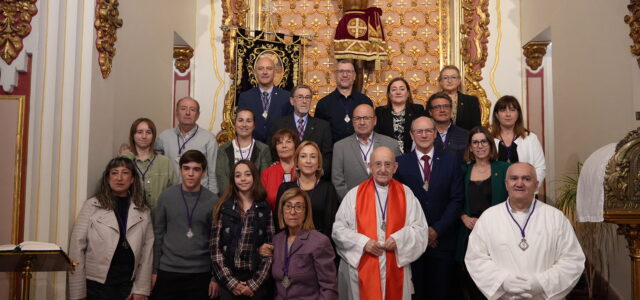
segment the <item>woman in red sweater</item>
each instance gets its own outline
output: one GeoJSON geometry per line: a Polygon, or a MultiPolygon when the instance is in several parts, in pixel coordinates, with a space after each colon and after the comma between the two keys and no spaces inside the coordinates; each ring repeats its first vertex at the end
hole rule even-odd
{"type": "Polygon", "coordinates": [[[276,163],[262,172],[261,177],[261,181],[267,193],[267,200],[273,212],[275,210],[276,198],[278,189],[283,182],[295,181],[294,166],[294,154],[299,142],[296,134],[293,130],[284,128],[276,131],[272,138],[273,151],[273,157],[276,158],[276,163]]]}

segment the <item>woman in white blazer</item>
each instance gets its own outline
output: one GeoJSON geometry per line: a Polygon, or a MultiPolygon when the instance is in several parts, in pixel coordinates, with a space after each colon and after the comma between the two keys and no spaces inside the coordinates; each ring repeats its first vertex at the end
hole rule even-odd
{"type": "Polygon", "coordinates": [[[78,264],[69,276],[69,293],[71,299],[147,299],[151,289],[152,254],[154,236],[149,206],[144,199],[138,174],[132,161],[124,157],[116,157],[109,162],[103,174],[98,194],[85,202],[78,216],[73,228],[70,241],[69,257],[78,264]]]}
{"type": "Polygon", "coordinates": [[[498,160],[511,163],[520,162],[525,162],[535,166],[539,186],[541,186],[545,177],[546,171],[544,152],[540,142],[537,136],[524,127],[521,105],[515,97],[507,95],[500,98],[495,104],[492,119],[492,133],[498,152],[498,160]]]}

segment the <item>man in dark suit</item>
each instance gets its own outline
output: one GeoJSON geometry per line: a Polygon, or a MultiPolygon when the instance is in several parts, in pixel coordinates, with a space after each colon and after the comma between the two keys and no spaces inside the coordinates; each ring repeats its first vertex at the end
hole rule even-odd
{"type": "Polygon", "coordinates": [[[457,159],[461,162],[463,161],[463,157],[467,147],[469,131],[453,124],[451,117],[452,117],[452,100],[448,94],[441,92],[431,95],[427,102],[427,107],[431,116],[435,122],[437,133],[435,140],[435,146],[437,149],[451,152],[455,154],[457,159]]]}
{"type": "Polygon", "coordinates": [[[412,299],[452,299],[451,286],[455,265],[454,260],[459,222],[464,194],[463,189],[463,178],[460,166],[454,154],[437,149],[434,145],[436,134],[435,122],[427,117],[420,117],[413,121],[410,134],[417,147],[412,153],[407,153],[396,158],[399,166],[394,176],[399,181],[408,186],[419,200],[428,222],[429,228],[429,246],[423,256],[412,264],[412,270],[415,293],[412,299]]]}
{"type": "Polygon", "coordinates": [[[337,62],[337,68],[334,73],[335,82],[337,86],[335,90],[321,99],[317,104],[314,117],[330,122],[332,136],[332,140],[334,143],[354,134],[352,120],[353,116],[352,113],[355,107],[362,104],[368,104],[373,107],[373,103],[370,98],[363,94],[353,90],[353,86],[356,78],[355,68],[353,64],[350,60],[341,60],[337,62]]]}
{"type": "Polygon", "coordinates": [[[290,95],[288,91],[282,89],[274,86],[275,70],[275,64],[273,60],[266,56],[261,56],[255,63],[254,73],[258,83],[258,87],[250,89],[240,94],[237,104],[238,108],[244,108],[253,111],[255,116],[255,123],[254,138],[259,141],[268,144],[267,137],[271,124],[274,120],[286,115],[291,114],[292,108],[289,102],[290,95]]]}
{"type": "Polygon", "coordinates": [[[293,114],[282,117],[274,121],[271,127],[267,140],[271,143],[271,138],[276,131],[283,128],[287,128],[292,130],[297,133],[299,140],[303,141],[307,140],[315,142],[319,147],[322,153],[323,159],[323,168],[325,178],[330,178],[331,164],[333,145],[331,138],[331,132],[329,124],[325,121],[317,118],[311,117],[309,114],[313,92],[309,86],[302,84],[294,87],[291,93],[290,103],[293,107],[293,114]]]}

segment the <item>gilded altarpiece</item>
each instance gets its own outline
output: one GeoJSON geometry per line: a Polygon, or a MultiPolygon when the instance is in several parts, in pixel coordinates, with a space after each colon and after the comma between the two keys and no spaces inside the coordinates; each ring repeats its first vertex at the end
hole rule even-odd
{"type": "MultiPolygon", "coordinates": [[[[414,102],[425,102],[429,95],[438,90],[437,78],[441,65],[449,62],[449,34],[448,27],[449,5],[447,0],[370,0],[369,5],[383,9],[382,20],[385,32],[389,60],[382,63],[382,68],[366,78],[364,87],[368,96],[378,105],[386,103],[386,84],[392,78],[401,76],[407,79],[412,88],[414,102]]],[[[314,37],[306,45],[303,59],[304,81],[315,89],[314,101],[318,100],[335,89],[335,83],[332,73],[336,62],[333,58],[332,45],[336,26],[342,14],[341,2],[325,0],[274,0],[271,5],[273,10],[269,21],[263,18],[263,22],[270,22],[274,30],[278,32],[314,37]]]]}

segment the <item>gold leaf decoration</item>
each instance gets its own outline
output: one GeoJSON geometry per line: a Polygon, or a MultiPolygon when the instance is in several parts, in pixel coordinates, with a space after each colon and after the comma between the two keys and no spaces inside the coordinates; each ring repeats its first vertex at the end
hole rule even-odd
{"type": "Polygon", "coordinates": [[[180,72],[184,73],[190,66],[190,60],[193,56],[194,49],[189,46],[174,46],[173,58],[175,59],[175,66],[180,72]]]}
{"type": "Polygon", "coordinates": [[[482,77],[482,69],[485,65],[488,53],[487,48],[489,34],[488,25],[489,23],[488,0],[463,0],[462,3],[464,21],[460,28],[462,36],[461,40],[462,44],[461,51],[462,58],[464,65],[464,85],[466,93],[478,97],[480,102],[482,119],[481,122],[483,126],[489,126],[489,120],[491,103],[488,99],[485,91],[480,84],[482,77]]]}
{"type": "Polygon", "coordinates": [[[97,0],[96,7],[96,13],[94,26],[97,31],[96,43],[96,47],[99,54],[98,61],[103,78],[107,78],[111,71],[113,58],[116,53],[115,43],[117,40],[117,29],[123,26],[123,21],[119,16],[119,12],[118,8],[119,4],[118,0],[97,0]]]}
{"type": "Polygon", "coordinates": [[[32,18],[38,11],[35,4],[37,0],[5,0],[0,2],[0,24],[1,28],[0,39],[0,44],[2,48],[1,53],[2,58],[7,64],[11,64],[19,54],[23,47],[23,39],[31,33],[31,22],[32,18]]]}
{"type": "Polygon", "coordinates": [[[626,15],[624,18],[625,23],[630,26],[630,33],[629,35],[634,43],[630,48],[631,53],[635,55],[639,66],[640,66],[640,0],[631,0],[631,3],[627,6],[632,15],[626,15]]]}
{"type": "Polygon", "coordinates": [[[526,59],[526,63],[534,72],[541,66],[543,58],[546,53],[546,49],[550,42],[546,41],[535,41],[527,43],[523,47],[523,53],[526,59]]]}

